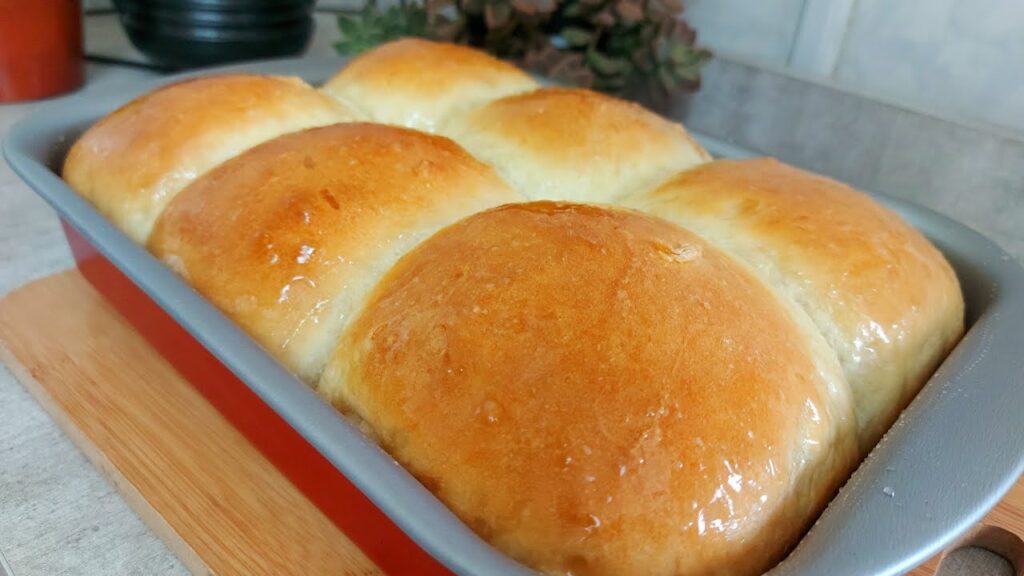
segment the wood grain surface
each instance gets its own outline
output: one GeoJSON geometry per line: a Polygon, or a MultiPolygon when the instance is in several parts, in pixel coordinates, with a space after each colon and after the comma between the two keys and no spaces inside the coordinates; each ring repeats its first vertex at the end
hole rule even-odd
{"type": "MultiPolygon", "coordinates": [[[[152,349],[74,269],[32,282],[0,301],[0,357],[89,459],[106,475],[141,517],[158,534],[193,574],[324,574],[361,575],[380,574],[380,570],[152,349]]],[[[1024,480],[985,518],[983,524],[1001,527],[1017,535],[1024,535],[1024,480]]],[[[913,576],[933,576],[940,560],[938,556],[912,572],[913,576]]]]}
{"type": "Polygon", "coordinates": [[[74,269],[30,283],[0,301],[0,355],[11,370],[79,448],[113,484],[145,522],[166,542],[187,568],[195,574],[233,574],[368,575],[381,573],[348,539],[128,325],[74,269]]]}

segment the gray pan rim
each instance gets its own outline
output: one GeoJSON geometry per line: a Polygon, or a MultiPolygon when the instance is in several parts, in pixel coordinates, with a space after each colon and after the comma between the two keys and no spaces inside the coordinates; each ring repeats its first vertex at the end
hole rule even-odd
{"type": "MultiPolygon", "coordinates": [[[[1024,346],[1016,341],[1024,330],[1024,270],[1011,256],[981,234],[931,210],[884,195],[872,194],[918,228],[944,252],[958,273],[968,305],[968,333],[824,512],[794,551],[769,574],[889,575],[902,573],[927,560],[974,524],[1005,495],[1024,470],[1024,346]]],[[[51,167],[58,167],[73,139],[93,121],[139,94],[179,79],[226,71],[297,75],[317,85],[343,65],[346,59],[319,57],[268,61],[120,83],[53,100],[11,128],[3,144],[4,155],[14,171],[61,215],[278,413],[422,547],[457,574],[524,574],[532,572],[487,545],[386,453],[358,431],[267,354],[227,318],[145,250],[128,239],[61,180],[51,167]]],[[[714,139],[694,134],[715,156],[746,157],[756,154],[714,139]]]]}

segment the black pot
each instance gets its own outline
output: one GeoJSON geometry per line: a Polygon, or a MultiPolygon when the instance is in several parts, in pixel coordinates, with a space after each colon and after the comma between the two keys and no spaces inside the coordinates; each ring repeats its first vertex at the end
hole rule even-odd
{"type": "Polygon", "coordinates": [[[131,42],[142,52],[159,63],[173,68],[191,68],[247,60],[291,56],[303,53],[313,33],[313,0],[115,0],[123,26],[131,42]]]}

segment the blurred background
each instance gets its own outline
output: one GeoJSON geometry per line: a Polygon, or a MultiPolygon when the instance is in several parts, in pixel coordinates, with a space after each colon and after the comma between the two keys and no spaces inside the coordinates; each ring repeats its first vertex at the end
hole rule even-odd
{"type": "Polygon", "coordinates": [[[752,2],[740,0],[693,0],[687,4],[687,16],[699,31],[700,39],[724,57],[825,81],[847,90],[953,118],[1021,131],[1024,125],[1024,3],[1014,0],[775,0],[752,2]]]}
{"type": "MultiPolygon", "coordinates": [[[[708,48],[715,55],[700,67],[700,90],[677,90],[666,110],[697,131],[843,180],[859,187],[903,197],[945,212],[990,235],[1019,257],[1024,253],[1024,77],[1024,2],[1012,0],[690,0],[684,3],[683,18],[696,33],[696,46],[708,48]]],[[[126,39],[115,6],[109,0],[83,0],[85,52],[93,62],[152,62],[126,39]]],[[[304,53],[311,56],[336,55],[335,44],[342,40],[337,17],[364,6],[362,2],[323,0],[314,4],[311,38],[304,53]]],[[[519,0],[537,6],[545,2],[519,0]]]]}
{"type": "MultiPolygon", "coordinates": [[[[720,59],[802,77],[868,96],[954,119],[1024,132],[1024,4],[1016,0],[759,0],[687,0],[683,16],[698,33],[698,43],[711,49],[720,59]]],[[[111,22],[115,19],[113,0],[83,0],[85,13],[102,17],[89,20],[86,38],[88,52],[122,56],[123,36],[111,22]]],[[[355,1],[321,0],[315,4],[316,28],[310,52],[326,52],[341,37],[332,14],[363,5],[355,1]]]]}

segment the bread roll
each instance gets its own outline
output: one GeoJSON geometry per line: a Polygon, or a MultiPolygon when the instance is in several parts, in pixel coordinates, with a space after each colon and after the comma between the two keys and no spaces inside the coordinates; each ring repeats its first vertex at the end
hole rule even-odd
{"type": "Polygon", "coordinates": [[[499,207],[445,228],[409,253],[382,279],[334,351],[319,387],[340,409],[361,419],[382,445],[482,536],[519,561],[550,574],[642,575],[762,573],[783,556],[849,473],[857,451],[849,394],[831,351],[814,329],[799,326],[771,292],[742,267],[693,234],[660,219],[631,212],[580,205],[542,202],[499,207]]]}
{"type": "Polygon", "coordinates": [[[313,129],[280,137],[231,159],[182,191],[159,218],[149,243],[150,249],[235,320],[300,377],[314,383],[343,326],[357,312],[366,293],[402,254],[439,228],[465,216],[496,205],[522,199],[484,166],[446,138],[384,125],[353,123],[313,129]]]}
{"type": "Polygon", "coordinates": [[[870,450],[959,339],[964,330],[964,304],[957,277],[945,258],[919,232],[864,194],[832,180],[795,169],[771,159],[720,160],[683,173],[656,190],[626,199],[623,204],[656,214],[686,226],[753,267],[762,280],[803,307],[836,351],[854,395],[862,453],[870,450]]]}
{"type": "Polygon", "coordinates": [[[248,75],[228,75],[207,77],[175,83],[140,97],[107,116],[89,129],[74,145],[65,159],[63,178],[133,240],[145,244],[154,222],[167,203],[187,184],[213,167],[250,147],[285,133],[311,127],[351,120],[356,116],[351,109],[323,95],[297,78],[248,75]]]}
{"type": "Polygon", "coordinates": [[[939,252],[908,224],[858,191],[770,160],[714,161],[681,127],[622,100],[578,89],[538,88],[525,73],[469,48],[403,39],[358,57],[319,92],[295,79],[227,75],[179,83],[146,95],[97,123],[74,145],[65,163],[65,179],[137,241],[141,242],[385,448],[484,539],[530,567],[553,575],[758,575],[784,557],[963,332],[963,302],[955,274],[939,252]]]}
{"type": "Polygon", "coordinates": [[[532,199],[546,199],[597,202],[611,202],[626,194],[655,186],[681,170],[709,161],[711,157],[686,132],[681,125],[668,121],[635,104],[586,90],[549,88],[498,100],[466,115],[455,117],[444,131],[479,158],[493,165],[504,178],[532,199]]]}
{"type": "Polygon", "coordinates": [[[323,89],[326,93],[356,106],[375,121],[434,132],[448,116],[474,108],[496,98],[534,89],[537,85],[529,76],[517,68],[476,50],[456,45],[432,42],[419,39],[404,39],[383,45],[356,58],[324,85],[323,89]]]}

